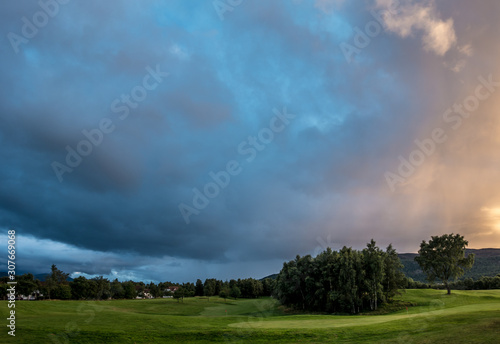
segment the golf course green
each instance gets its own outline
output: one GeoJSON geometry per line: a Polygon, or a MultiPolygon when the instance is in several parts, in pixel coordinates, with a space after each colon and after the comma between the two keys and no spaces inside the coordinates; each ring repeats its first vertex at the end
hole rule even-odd
{"type": "Polygon", "coordinates": [[[500,336],[500,290],[466,291],[454,291],[448,296],[444,290],[408,290],[397,297],[394,304],[389,304],[377,314],[349,315],[301,314],[286,311],[271,298],[226,300],[217,297],[205,298],[187,298],[182,302],[171,299],[94,301],[16,301],[16,337],[8,336],[8,325],[9,310],[7,301],[0,301],[0,313],[5,322],[0,338],[0,343],[208,343],[216,342],[227,343],[439,343],[498,343],[500,336]]]}

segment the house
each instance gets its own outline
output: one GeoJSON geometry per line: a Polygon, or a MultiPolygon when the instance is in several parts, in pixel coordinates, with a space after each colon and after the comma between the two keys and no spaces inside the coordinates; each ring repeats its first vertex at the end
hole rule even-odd
{"type": "Polygon", "coordinates": [[[179,289],[181,287],[177,286],[171,286],[163,290],[163,293],[166,294],[171,294],[169,295],[164,295],[163,298],[171,298],[173,297],[173,293],[179,289]]]}
{"type": "Polygon", "coordinates": [[[20,300],[37,300],[38,297],[43,297],[43,293],[42,295],[39,290],[36,290],[31,293],[32,294],[26,295],[20,295],[15,299],[20,300]]]}
{"type": "Polygon", "coordinates": [[[143,292],[139,292],[137,297],[135,298],[138,299],[154,299],[154,296],[151,294],[149,289],[144,289],[144,291],[143,292]]]}

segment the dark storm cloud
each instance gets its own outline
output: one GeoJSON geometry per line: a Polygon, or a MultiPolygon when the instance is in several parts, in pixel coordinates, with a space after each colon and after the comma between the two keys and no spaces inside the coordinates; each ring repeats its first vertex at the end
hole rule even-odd
{"type": "MultiPolygon", "coordinates": [[[[161,280],[167,271],[181,279],[200,276],[274,272],[282,260],[313,251],[329,237],[334,244],[362,246],[373,237],[383,246],[393,241],[399,250],[412,251],[428,235],[456,228],[456,221],[471,223],[467,230],[478,246],[499,237],[491,229],[491,217],[500,201],[483,191],[465,206],[452,200],[457,185],[444,182],[440,172],[448,160],[460,159],[452,144],[464,137],[458,134],[426,161],[412,180],[392,193],[383,174],[398,167],[398,156],[411,152],[416,138],[423,139],[440,121],[442,111],[471,92],[479,76],[496,73],[499,51],[494,42],[499,30],[497,21],[498,3],[489,0],[473,6],[467,2],[401,2],[398,16],[387,18],[385,28],[348,63],[339,44],[354,44],[353,27],[363,28],[375,18],[369,11],[382,9],[393,1],[346,2],[326,1],[243,2],[221,20],[210,2],[186,2],[70,1],[15,53],[7,33],[22,34],[23,15],[30,20],[40,9],[38,2],[5,2],[0,5],[2,35],[0,73],[4,87],[0,92],[0,220],[3,227],[15,227],[30,238],[33,250],[24,261],[36,270],[60,261],[68,271],[161,280]],[[231,178],[230,184],[186,225],[178,205],[192,203],[194,187],[200,190],[211,180],[210,173],[223,170],[231,159],[240,162],[243,172],[231,178]],[[85,137],[81,131],[97,129],[103,118],[108,118],[115,127],[72,172],[65,172],[60,183],[52,167],[54,161],[65,164],[67,145],[74,150],[85,137]],[[238,150],[239,145],[269,126],[275,108],[282,112],[284,107],[296,117],[250,162],[238,150]],[[141,86],[152,68],[168,74],[140,100],[128,106],[122,95],[133,97],[134,88],[141,86]],[[60,256],[36,250],[37,241],[62,249],[60,256]],[[128,116],[114,108],[112,104],[127,105],[128,116]],[[413,15],[416,10],[428,13],[424,20],[413,15]],[[88,260],[70,258],[72,252],[78,257],[89,256],[88,260]],[[192,269],[192,276],[182,271],[192,269]]],[[[495,131],[482,133],[483,140],[472,151],[488,160],[495,131]]],[[[493,128],[496,124],[492,112],[499,96],[495,94],[480,110],[493,128]]],[[[463,172],[463,180],[470,180],[478,170],[495,170],[483,160],[463,172]]],[[[480,134],[483,123],[471,120],[466,128],[480,134]]]]}

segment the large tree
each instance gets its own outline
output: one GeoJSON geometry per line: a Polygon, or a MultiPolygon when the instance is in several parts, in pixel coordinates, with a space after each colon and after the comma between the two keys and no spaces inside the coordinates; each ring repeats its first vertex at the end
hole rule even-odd
{"type": "Polygon", "coordinates": [[[107,299],[111,296],[110,285],[110,281],[107,279],[103,278],[103,276],[99,276],[92,279],[95,283],[95,291],[96,293],[95,298],[98,299],[107,299]]]}
{"type": "Polygon", "coordinates": [[[203,296],[204,294],[204,287],[203,282],[199,279],[197,279],[195,286],[195,296],[203,296]]]}
{"type": "Polygon", "coordinates": [[[433,282],[436,278],[441,279],[447,289],[447,294],[451,293],[450,287],[448,281],[454,279],[463,275],[466,270],[471,268],[474,262],[474,254],[470,254],[465,258],[465,249],[468,244],[464,237],[458,234],[455,235],[451,234],[445,234],[441,236],[432,236],[428,243],[424,241],[420,244],[419,256],[415,257],[415,259],[426,274],[429,281],[433,282]]]}
{"type": "Polygon", "coordinates": [[[219,297],[224,298],[225,303],[228,296],[229,298],[230,293],[230,290],[228,286],[224,287],[223,286],[219,293],[219,297]]]}
{"type": "Polygon", "coordinates": [[[391,243],[387,248],[384,257],[384,275],[382,284],[386,301],[390,300],[398,293],[398,289],[403,288],[406,282],[404,273],[400,270],[405,266],[402,265],[400,260],[396,251],[392,246],[391,243]]]}
{"type": "Polygon", "coordinates": [[[57,268],[56,265],[53,264],[51,267],[51,273],[48,278],[54,280],[56,284],[66,284],[69,276],[69,273],[65,273],[57,268]]]}
{"type": "Polygon", "coordinates": [[[216,283],[216,279],[212,279],[214,278],[210,279],[206,279],[204,285],[204,296],[208,297],[209,300],[210,296],[214,296],[215,295],[216,283]]]}
{"type": "Polygon", "coordinates": [[[174,292],[173,297],[178,300],[179,303],[182,299],[182,303],[185,296],[186,296],[186,292],[185,288],[181,286],[174,292]]]}
{"type": "MultiPolygon", "coordinates": [[[[51,267],[51,272],[47,278],[45,282],[45,287],[48,294],[49,300],[51,297],[51,292],[55,289],[60,285],[65,284],[67,285],[69,283],[67,281],[69,274],[57,269],[56,265],[53,264],[51,267]]],[[[64,295],[66,295],[68,291],[64,290],[64,295]]]]}
{"type": "Polygon", "coordinates": [[[38,287],[33,275],[30,273],[19,276],[17,279],[17,283],[16,290],[18,295],[23,295],[29,297],[37,288],[38,287]]]}
{"type": "Polygon", "coordinates": [[[111,296],[115,299],[120,299],[125,297],[125,291],[123,287],[121,282],[118,281],[118,279],[115,279],[110,285],[110,290],[111,296]]]}
{"type": "Polygon", "coordinates": [[[235,285],[232,287],[231,287],[229,296],[234,298],[235,299],[239,298],[241,296],[241,292],[239,288],[235,285]]]}
{"type": "Polygon", "coordinates": [[[363,249],[362,253],[363,265],[365,275],[364,278],[368,292],[368,297],[371,310],[377,310],[378,306],[378,300],[383,292],[383,288],[382,284],[384,276],[384,253],[376,246],[376,242],[372,239],[367,245],[367,248],[363,249]]]}
{"type": "Polygon", "coordinates": [[[76,278],[71,283],[71,292],[74,299],[81,300],[91,298],[90,288],[90,284],[88,278],[87,280],[84,276],[80,276],[76,278]]]}
{"type": "Polygon", "coordinates": [[[135,287],[135,283],[132,281],[127,281],[122,283],[122,286],[124,290],[124,298],[127,299],[135,299],[137,295],[137,292],[135,287]]]}

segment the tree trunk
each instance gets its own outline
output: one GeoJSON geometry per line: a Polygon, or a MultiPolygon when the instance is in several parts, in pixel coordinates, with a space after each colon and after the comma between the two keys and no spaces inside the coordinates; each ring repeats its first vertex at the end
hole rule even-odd
{"type": "Polygon", "coordinates": [[[451,290],[449,285],[447,281],[444,282],[447,289],[447,293],[448,295],[451,294],[451,290]]]}
{"type": "Polygon", "coordinates": [[[303,289],[299,289],[302,297],[302,307],[304,311],[305,309],[305,303],[306,303],[303,291],[301,290],[303,289]]]}

